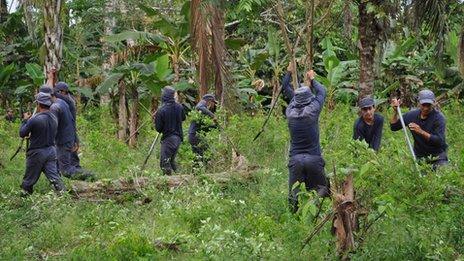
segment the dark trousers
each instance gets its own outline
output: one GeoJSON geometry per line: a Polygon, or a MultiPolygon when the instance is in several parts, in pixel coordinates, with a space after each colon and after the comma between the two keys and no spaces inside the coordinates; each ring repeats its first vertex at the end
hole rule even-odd
{"type": "Polygon", "coordinates": [[[75,168],[79,169],[83,168],[80,166],[80,160],[78,154],[78,153],[79,152],[75,151],[71,153],[71,164],[76,167],[75,168]]]}
{"type": "Polygon", "coordinates": [[[179,136],[175,135],[171,135],[161,141],[160,158],[160,165],[161,169],[165,175],[171,175],[172,173],[177,171],[177,166],[175,162],[175,158],[177,154],[179,147],[181,143],[181,139],[179,136]]]}
{"type": "Polygon", "coordinates": [[[56,151],[55,147],[51,146],[51,147],[29,150],[26,155],[26,169],[21,186],[22,189],[29,193],[33,193],[33,187],[39,179],[41,172],[44,172],[47,178],[57,191],[61,191],[66,190],[57,170],[56,157],[56,151]]]}
{"type": "Polygon", "coordinates": [[[441,153],[436,156],[432,156],[432,159],[425,157],[419,158],[419,160],[425,160],[428,164],[432,164],[432,168],[434,171],[441,166],[444,166],[449,164],[448,157],[447,158],[447,153],[446,151],[441,153]]]}
{"type": "Polygon", "coordinates": [[[82,173],[83,171],[80,165],[80,162],[78,157],[77,152],[73,152],[72,150],[74,146],[74,142],[68,142],[68,143],[57,145],[57,151],[58,167],[59,171],[63,176],[70,177],[74,176],[74,175],[82,173]]]}
{"type": "Polygon", "coordinates": [[[321,156],[305,154],[298,154],[290,157],[288,165],[289,171],[289,204],[292,212],[296,212],[298,209],[298,194],[300,190],[299,186],[292,188],[297,181],[301,184],[304,183],[307,191],[316,190],[319,196],[325,197],[330,195],[329,183],[325,175],[324,170],[325,162],[321,156]]]}

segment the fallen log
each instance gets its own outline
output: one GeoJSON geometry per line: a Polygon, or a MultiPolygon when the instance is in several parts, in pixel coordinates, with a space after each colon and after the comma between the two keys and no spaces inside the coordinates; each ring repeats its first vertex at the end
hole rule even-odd
{"type": "Polygon", "coordinates": [[[218,184],[223,185],[234,181],[239,182],[243,182],[253,180],[254,174],[252,170],[236,172],[236,171],[208,174],[199,176],[191,175],[175,175],[169,176],[147,177],[121,178],[114,180],[103,180],[95,182],[76,181],[72,184],[70,193],[76,197],[81,198],[110,197],[132,192],[141,192],[141,189],[149,187],[153,187],[159,189],[167,189],[176,188],[181,186],[190,185],[206,179],[218,184]]]}

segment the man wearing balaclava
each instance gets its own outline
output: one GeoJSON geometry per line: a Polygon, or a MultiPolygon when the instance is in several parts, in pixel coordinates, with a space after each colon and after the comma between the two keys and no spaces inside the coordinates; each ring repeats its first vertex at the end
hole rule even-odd
{"type": "Polygon", "coordinates": [[[180,145],[183,140],[182,122],[186,119],[185,110],[184,112],[183,106],[175,101],[175,95],[176,91],[172,87],[168,86],[162,89],[162,105],[155,114],[155,127],[158,132],[162,134],[161,141],[160,162],[160,166],[165,176],[166,175],[170,175],[177,170],[177,166],[175,162],[175,158],[180,145]]]}

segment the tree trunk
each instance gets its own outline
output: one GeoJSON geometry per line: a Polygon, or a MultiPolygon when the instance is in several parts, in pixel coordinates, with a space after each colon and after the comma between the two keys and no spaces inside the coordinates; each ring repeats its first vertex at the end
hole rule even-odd
{"type": "Polygon", "coordinates": [[[207,174],[203,175],[200,179],[194,175],[178,175],[150,177],[139,177],[132,179],[126,179],[122,178],[106,182],[99,181],[95,182],[75,181],[71,187],[71,194],[72,194],[79,198],[84,198],[108,197],[121,195],[122,193],[137,192],[144,188],[150,187],[150,188],[154,187],[158,189],[167,189],[190,185],[194,184],[202,180],[207,179],[219,185],[226,185],[231,182],[239,182],[246,183],[255,178],[255,173],[249,169],[245,171],[231,171],[219,173],[207,174]]]}
{"type": "Polygon", "coordinates": [[[346,1],[344,5],[343,12],[343,35],[346,41],[352,46],[352,35],[353,27],[352,29],[353,21],[353,15],[351,11],[350,6],[351,2],[350,1],[346,1]]]}
{"type": "Polygon", "coordinates": [[[28,0],[20,0],[20,5],[23,9],[24,14],[24,18],[28,32],[29,35],[35,45],[38,45],[37,36],[35,31],[36,25],[33,18],[33,7],[28,0]]]}
{"type": "Polygon", "coordinates": [[[279,20],[279,24],[284,41],[287,51],[290,56],[290,61],[292,64],[292,78],[293,88],[296,89],[299,87],[297,71],[297,66],[295,56],[295,51],[293,47],[290,42],[290,39],[287,32],[287,29],[284,18],[284,12],[283,7],[281,1],[277,1],[276,8],[279,20]]]}
{"type": "Polygon", "coordinates": [[[226,48],[225,43],[224,20],[224,10],[217,6],[213,5],[212,10],[213,15],[212,20],[212,60],[214,65],[215,85],[215,93],[216,97],[220,100],[221,104],[224,104],[223,88],[224,84],[225,70],[225,54],[226,48]]]}
{"type": "Polygon", "coordinates": [[[359,34],[360,44],[359,48],[360,56],[360,67],[359,90],[359,95],[358,99],[361,99],[374,93],[374,89],[375,71],[374,64],[376,44],[378,35],[375,19],[375,13],[369,13],[367,9],[369,3],[365,1],[361,1],[358,6],[359,14],[359,34]]]}
{"type": "Polygon", "coordinates": [[[7,1],[5,0],[0,0],[0,23],[1,23],[5,22],[7,17],[8,13],[7,1]]]}
{"type": "MultiPolygon", "coordinates": [[[[104,31],[105,35],[112,35],[113,31],[116,26],[116,20],[114,15],[114,11],[116,6],[116,0],[107,0],[105,6],[105,10],[104,27],[104,31]]],[[[104,73],[111,70],[111,65],[109,57],[110,55],[110,49],[107,42],[105,40],[102,44],[102,52],[104,57],[102,65],[102,70],[104,73]]],[[[105,93],[100,96],[100,104],[104,105],[110,103],[111,101],[110,93],[105,93]]]]}
{"type": "Polygon", "coordinates": [[[139,95],[136,87],[134,86],[133,85],[132,92],[131,102],[130,111],[130,116],[129,123],[130,121],[129,129],[130,137],[129,142],[129,146],[131,147],[135,147],[137,142],[137,138],[138,124],[138,119],[139,99],[139,95]]]}
{"type": "Polygon", "coordinates": [[[210,72],[209,68],[210,58],[210,46],[209,36],[211,28],[203,9],[201,0],[192,0],[190,9],[191,11],[191,33],[193,40],[192,45],[192,49],[196,50],[198,57],[198,62],[197,66],[199,82],[199,92],[200,98],[207,93],[209,88],[210,72]]]}
{"type": "Polygon", "coordinates": [[[45,43],[46,51],[44,67],[48,83],[54,86],[56,79],[51,78],[51,74],[47,73],[54,71],[59,72],[61,68],[62,57],[63,31],[62,27],[61,22],[62,0],[44,0],[43,5],[44,21],[45,43]]]}
{"type": "Polygon", "coordinates": [[[121,141],[126,141],[128,124],[127,112],[126,101],[126,85],[124,81],[125,80],[120,80],[118,86],[119,98],[118,119],[119,124],[118,137],[121,141]]]}
{"type": "Polygon", "coordinates": [[[180,74],[179,57],[180,55],[176,52],[175,53],[171,55],[172,63],[174,72],[174,76],[173,81],[174,84],[179,82],[180,80],[180,74]]]}
{"type": "Polygon", "coordinates": [[[462,25],[461,32],[459,37],[458,52],[458,61],[459,65],[458,65],[460,73],[461,73],[461,78],[464,79],[464,22],[462,25]]]}
{"type": "MultiPolygon", "coordinates": [[[[313,66],[313,52],[314,54],[313,45],[313,37],[314,25],[313,27],[314,21],[314,15],[315,1],[317,0],[311,0],[308,7],[308,18],[309,22],[307,22],[307,41],[306,45],[307,51],[306,62],[305,66],[307,70],[312,70],[313,66]]],[[[306,73],[305,72],[304,80],[306,85],[310,87],[310,79],[308,79],[306,73]]]]}
{"type": "Polygon", "coordinates": [[[353,175],[351,172],[346,178],[341,187],[335,187],[336,191],[334,196],[333,207],[334,213],[335,213],[332,226],[332,232],[337,238],[337,252],[341,259],[345,261],[347,253],[355,248],[354,233],[357,228],[356,208],[353,175]]]}

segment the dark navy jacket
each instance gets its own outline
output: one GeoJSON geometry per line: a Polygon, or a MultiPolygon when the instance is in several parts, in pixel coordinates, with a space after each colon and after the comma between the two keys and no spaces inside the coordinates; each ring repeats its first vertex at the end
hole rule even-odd
{"type": "MultiPolygon", "coordinates": [[[[431,134],[430,138],[428,141],[423,137],[411,131],[414,139],[414,151],[417,157],[420,158],[430,156],[437,156],[441,153],[446,152],[447,148],[445,137],[446,123],[444,115],[440,112],[434,109],[428,116],[425,120],[421,119],[419,108],[403,114],[403,116],[406,127],[410,123],[414,122],[420,126],[423,130],[431,134]]],[[[402,125],[399,119],[398,121],[390,126],[392,131],[396,131],[402,129],[402,125]]]]}
{"type": "Polygon", "coordinates": [[[353,139],[358,140],[364,140],[370,145],[368,146],[378,152],[381,142],[384,119],[380,114],[374,114],[374,122],[372,126],[364,122],[361,116],[356,120],[354,124],[353,139]]]}
{"type": "MultiPolygon", "coordinates": [[[[199,131],[209,131],[212,126],[204,126],[204,125],[200,123],[202,122],[192,121],[189,128],[189,135],[194,135],[199,131]]],[[[201,112],[201,114],[207,116],[211,118],[214,118],[214,114],[207,108],[207,103],[205,100],[201,100],[196,106],[195,109],[201,112]]]]}
{"type": "Polygon", "coordinates": [[[283,99],[289,104],[293,98],[294,94],[294,91],[292,83],[292,76],[291,72],[287,72],[283,78],[282,81],[282,85],[283,99]]]}
{"type": "Polygon", "coordinates": [[[76,103],[74,99],[70,94],[66,95],[63,95],[57,92],[56,97],[63,100],[68,104],[69,108],[70,111],[73,118],[74,129],[76,130],[76,136],[75,134],[76,139],[75,143],[79,143],[79,139],[77,133],[77,114],[76,103]]]}
{"type": "Polygon", "coordinates": [[[56,145],[62,145],[71,142],[76,142],[76,133],[74,121],[68,105],[64,100],[57,98],[50,108],[50,111],[53,112],[58,120],[58,128],[56,136],[56,145]]]}
{"type": "Polygon", "coordinates": [[[70,94],[66,95],[63,95],[59,93],[58,93],[56,94],[55,94],[57,98],[64,100],[67,104],[68,106],[74,121],[75,123],[76,119],[76,113],[77,115],[76,105],[75,101],[70,94]]]}
{"type": "MultiPolygon", "coordinates": [[[[291,156],[298,154],[307,154],[321,156],[321,151],[319,137],[319,116],[325,100],[326,95],[326,91],[323,85],[312,79],[312,88],[314,94],[311,98],[309,103],[304,105],[298,104],[293,98],[286,111],[286,115],[291,138],[290,155],[291,156]]],[[[293,95],[293,90],[287,90],[293,95]]]]}
{"type": "Polygon", "coordinates": [[[24,138],[30,134],[30,144],[28,150],[50,147],[55,145],[55,138],[57,131],[58,123],[57,119],[54,114],[49,111],[47,112],[38,113],[32,117],[28,120],[23,122],[19,132],[20,137],[24,138]]]}
{"type": "Polygon", "coordinates": [[[183,136],[182,123],[186,118],[185,112],[182,105],[175,102],[174,97],[166,96],[162,97],[163,104],[160,109],[156,112],[155,119],[155,128],[158,132],[163,134],[161,140],[163,140],[168,137],[172,135],[178,135],[183,141],[183,136]]]}

